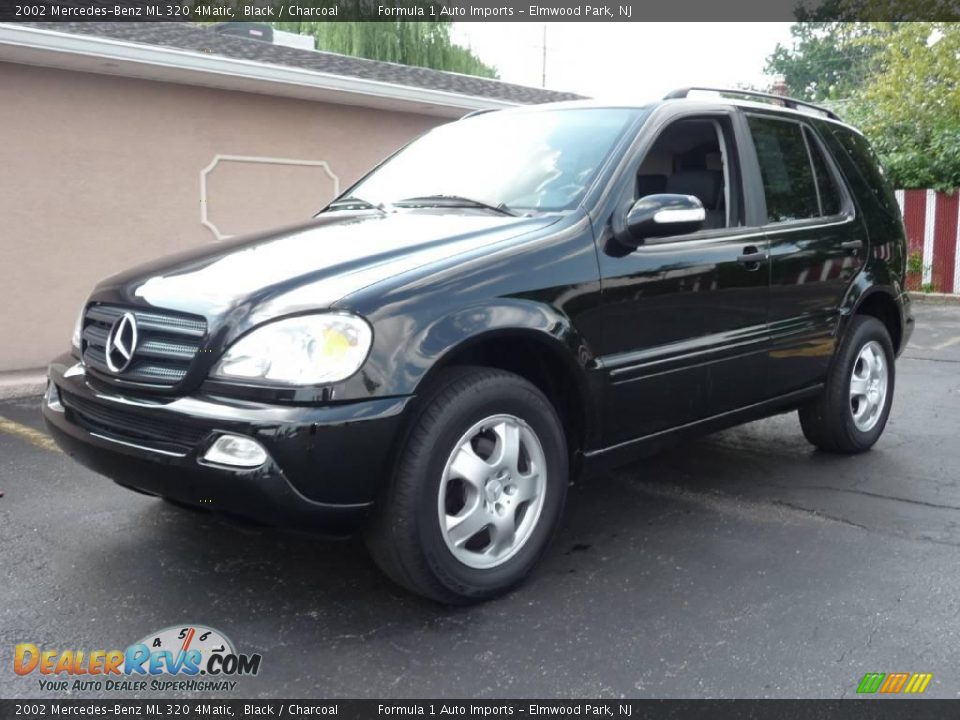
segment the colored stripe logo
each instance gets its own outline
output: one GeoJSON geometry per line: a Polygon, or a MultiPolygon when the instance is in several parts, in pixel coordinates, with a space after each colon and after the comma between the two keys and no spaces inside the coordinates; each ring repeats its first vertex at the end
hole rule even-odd
{"type": "Polygon", "coordinates": [[[887,694],[923,694],[933,677],[932,673],[866,673],[855,691],[859,694],[872,694],[876,693],[887,694]]]}

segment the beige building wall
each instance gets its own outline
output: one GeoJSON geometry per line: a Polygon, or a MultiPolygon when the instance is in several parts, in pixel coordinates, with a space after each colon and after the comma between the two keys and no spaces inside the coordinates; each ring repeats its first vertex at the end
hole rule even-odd
{"type": "Polygon", "coordinates": [[[39,367],[69,347],[70,335],[80,305],[96,281],[130,266],[175,251],[217,241],[217,236],[231,236],[306,219],[375,163],[414,136],[441,122],[441,118],[220,90],[0,63],[0,129],[0,339],[0,371],[39,367]],[[207,206],[203,214],[201,173],[205,176],[207,206]]]}

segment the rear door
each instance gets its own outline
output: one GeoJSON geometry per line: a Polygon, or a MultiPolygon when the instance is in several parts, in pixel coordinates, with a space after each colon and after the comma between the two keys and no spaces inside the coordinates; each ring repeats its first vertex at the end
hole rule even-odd
{"type": "Polygon", "coordinates": [[[812,126],[798,117],[750,111],[745,117],[751,134],[762,181],[767,225],[763,226],[769,243],[771,283],[769,309],[771,346],[769,367],[770,395],[780,395],[824,380],[834,350],[841,303],[854,275],[860,270],[866,251],[866,235],[841,174],[812,126]]]}

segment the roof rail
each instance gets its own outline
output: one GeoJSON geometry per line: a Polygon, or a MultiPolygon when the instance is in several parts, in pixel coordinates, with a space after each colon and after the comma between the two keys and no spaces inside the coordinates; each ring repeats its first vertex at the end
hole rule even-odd
{"type": "Polygon", "coordinates": [[[790,97],[750,90],[734,89],[695,86],[677,89],[665,95],[663,99],[675,99],[686,98],[691,91],[710,91],[728,95],[741,96],[749,98],[754,97],[777,101],[784,106],[795,110],[801,107],[812,109],[834,120],[840,120],[839,116],[831,110],[822,106],[790,97]]]}

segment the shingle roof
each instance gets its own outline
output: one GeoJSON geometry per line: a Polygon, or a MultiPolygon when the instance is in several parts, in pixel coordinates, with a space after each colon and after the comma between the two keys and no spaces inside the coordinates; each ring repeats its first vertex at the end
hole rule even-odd
{"type": "Polygon", "coordinates": [[[28,23],[32,27],[211,54],[232,58],[390,83],[407,86],[496,99],[522,104],[531,104],[580,99],[579,95],[536,88],[443,71],[353,57],[321,51],[310,51],[217,33],[210,29],[185,23],[165,22],[58,22],[54,23],[28,23]]]}

